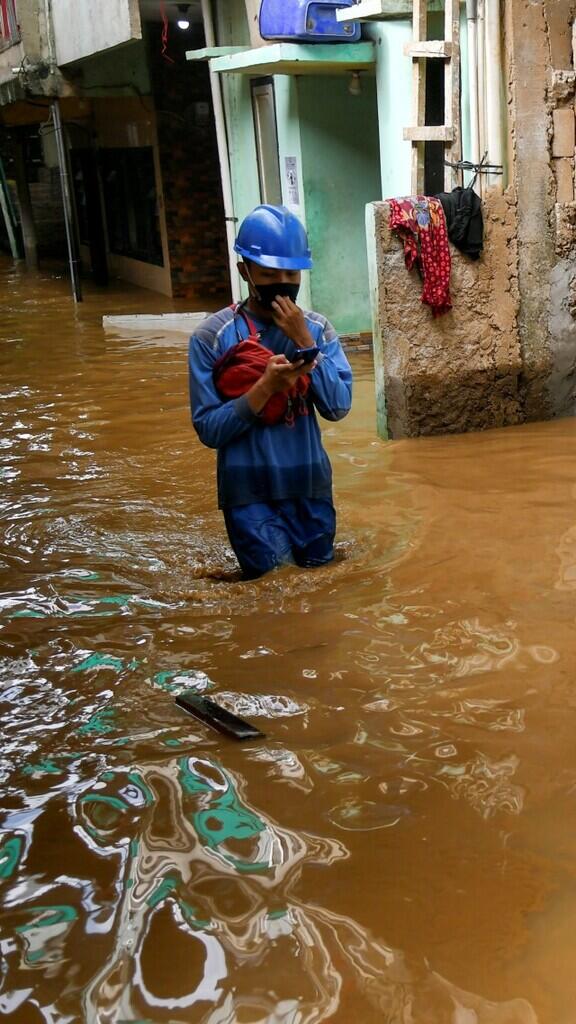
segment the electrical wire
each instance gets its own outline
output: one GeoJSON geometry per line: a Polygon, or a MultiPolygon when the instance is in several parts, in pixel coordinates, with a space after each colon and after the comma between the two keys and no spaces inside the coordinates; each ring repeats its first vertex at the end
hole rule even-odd
{"type": "Polygon", "coordinates": [[[162,29],[161,40],[162,44],[161,55],[167,62],[174,63],[174,61],[167,52],[168,42],[168,37],[169,25],[165,7],[165,0],[160,0],[160,12],[162,20],[162,29]]]}
{"type": "Polygon", "coordinates": [[[474,171],[474,177],[467,187],[473,190],[479,174],[483,174],[504,175],[503,166],[494,164],[487,163],[488,153],[486,150],[479,164],[464,160],[452,162],[448,160],[444,160],[445,165],[457,170],[463,170],[474,171]]]}

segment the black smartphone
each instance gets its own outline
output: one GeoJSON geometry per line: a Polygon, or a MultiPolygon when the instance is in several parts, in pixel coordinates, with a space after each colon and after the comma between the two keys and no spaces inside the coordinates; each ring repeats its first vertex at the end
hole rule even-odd
{"type": "Polygon", "coordinates": [[[296,362],[304,359],[305,364],[310,364],[319,356],[320,349],[316,346],[310,348],[298,349],[292,358],[291,362],[296,362]]]}
{"type": "Polygon", "coordinates": [[[249,723],[221,707],[216,703],[208,698],[194,694],[185,693],[175,698],[175,704],[192,715],[200,721],[221,733],[241,741],[250,739],[263,738],[265,734],[249,723]]]}

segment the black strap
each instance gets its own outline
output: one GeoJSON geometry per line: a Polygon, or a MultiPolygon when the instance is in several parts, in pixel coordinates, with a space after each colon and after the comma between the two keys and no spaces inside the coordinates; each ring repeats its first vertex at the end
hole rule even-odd
{"type": "Polygon", "coordinates": [[[249,337],[259,340],[260,336],[256,326],[248,316],[244,308],[249,300],[247,299],[233,307],[234,309],[234,320],[237,338],[239,342],[243,340],[240,336],[236,324],[236,320],[239,315],[242,318],[249,332],[249,337]]]}

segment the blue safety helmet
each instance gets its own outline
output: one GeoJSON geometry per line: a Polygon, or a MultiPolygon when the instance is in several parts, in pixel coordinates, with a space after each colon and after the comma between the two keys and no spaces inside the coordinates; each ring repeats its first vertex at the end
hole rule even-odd
{"type": "Polygon", "coordinates": [[[283,206],[262,205],[257,207],[246,217],[241,225],[234,248],[240,256],[261,266],[281,270],[301,270],[310,269],[313,265],[306,232],[300,221],[293,213],[283,206]]]}

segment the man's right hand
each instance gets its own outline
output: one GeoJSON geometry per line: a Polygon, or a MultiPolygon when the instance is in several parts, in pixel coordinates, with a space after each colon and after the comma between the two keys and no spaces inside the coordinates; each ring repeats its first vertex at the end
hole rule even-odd
{"type": "Polygon", "coordinates": [[[290,363],[284,354],[273,356],[269,359],[263,374],[259,381],[246,393],[248,403],[253,412],[260,413],[269,399],[276,393],[289,391],[304,372],[310,372],[311,366],[305,366],[304,361],[300,360],[296,363],[290,363]]]}
{"type": "Polygon", "coordinates": [[[293,363],[289,362],[284,354],[271,356],[267,364],[261,382],[264,388],[269,391],[269,398],[273,394],[287,391],[296,384],[298,377],[302,375],[303,360],[293,363]]]}

